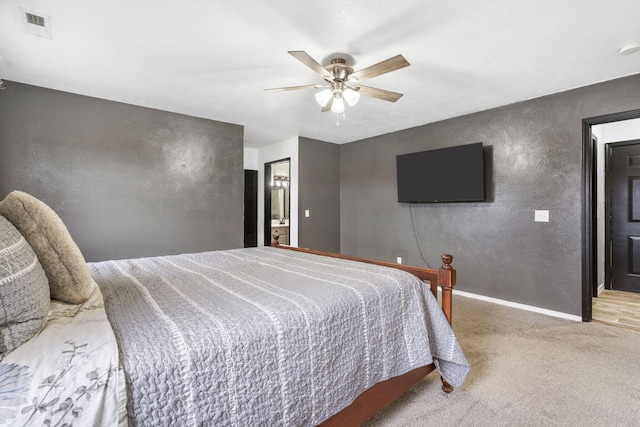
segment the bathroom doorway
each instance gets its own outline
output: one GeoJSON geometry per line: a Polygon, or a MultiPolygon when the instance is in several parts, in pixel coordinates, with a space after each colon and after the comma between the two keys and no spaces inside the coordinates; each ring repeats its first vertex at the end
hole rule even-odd
{"type": "Polygon", "coordinates": [[[265,246],[273,246],[277,242],[280,244],[288,245],[290,241],[290,216],[291,176],[290,160],[289,158],[271,162],[265,164],[265,186],[264,239],[265,246]]]}

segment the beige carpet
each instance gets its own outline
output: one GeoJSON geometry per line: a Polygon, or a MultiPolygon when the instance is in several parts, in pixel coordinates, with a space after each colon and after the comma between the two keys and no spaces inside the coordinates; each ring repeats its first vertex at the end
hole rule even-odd
{"type": "Polygon", "coordinates": [[[367,423],[368,427],[393,426],[640,426],[640,332],[596,323],[583,323],[560,319],[471,299],[455,295],[454,300],[454,329],[472,368],[463,386],[446,395],[441,391],[439,377],[432,374],[367,423]]]}

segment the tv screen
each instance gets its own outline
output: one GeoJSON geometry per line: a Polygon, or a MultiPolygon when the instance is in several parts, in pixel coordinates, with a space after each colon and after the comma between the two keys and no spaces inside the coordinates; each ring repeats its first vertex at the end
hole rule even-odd
{"type": "Polygon", "coordinates": [[[482,142],[464,145],[401,155],[397,155],[397,180],[398,202],[417,203],[457,202],[484,201],[484,167],[482,142]]]}

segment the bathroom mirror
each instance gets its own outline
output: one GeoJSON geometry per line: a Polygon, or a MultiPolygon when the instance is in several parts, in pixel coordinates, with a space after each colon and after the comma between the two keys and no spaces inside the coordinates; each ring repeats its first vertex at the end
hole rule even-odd
{"type": "Polygon", "coordinates": [[[277,219],[281,222],[285,220],[289,219],[289,194],[290,192],[288,187],[284,188],[280,188],[274,189],[272,188],[271,192],[272,196],[271,201],[271,220],[277,219]]]}

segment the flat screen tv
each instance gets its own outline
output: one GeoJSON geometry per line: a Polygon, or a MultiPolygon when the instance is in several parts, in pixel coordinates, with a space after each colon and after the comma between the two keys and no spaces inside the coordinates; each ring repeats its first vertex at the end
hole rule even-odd
{"type": "Polygon", "coordinates": [[[485,197],[484,186],[484,164],[482,142],[464,145],[413,153],[397,156],[397,184],[398,202],[413,203],[431,203],[484,201],[485,197]]]}

